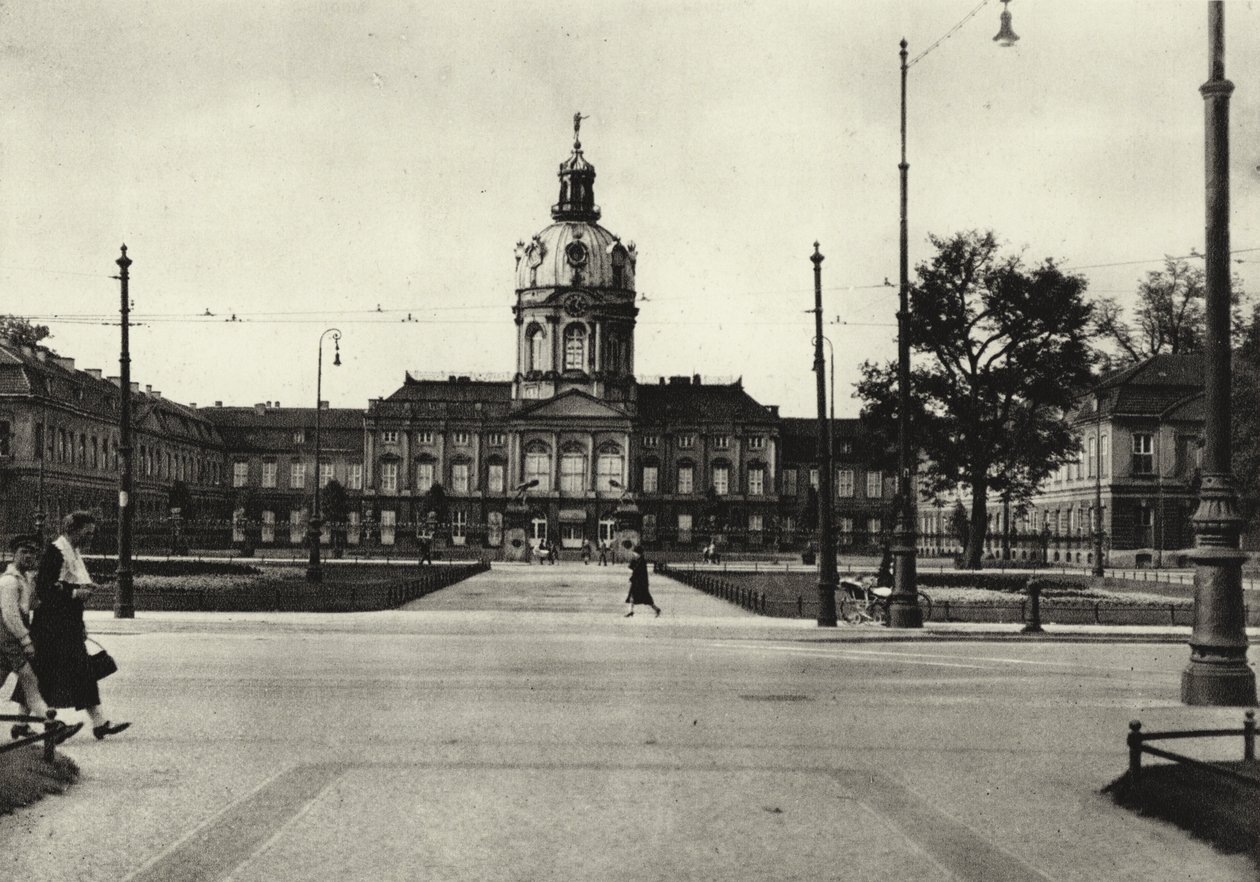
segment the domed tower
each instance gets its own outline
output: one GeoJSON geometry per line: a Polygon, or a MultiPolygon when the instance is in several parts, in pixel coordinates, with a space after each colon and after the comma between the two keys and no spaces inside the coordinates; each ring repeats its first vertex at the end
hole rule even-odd
{"type": "Polygon", "coordinates": [[[554,222],[533,236],[529,242],[518,242],[515,251],[517,277],[515,315],[518,332],[518,360],[514,386],[515,399],[547,399],[572,388],[609,401],[631,401],[634,396],[634,333],[636,312],[634,280],[636,256],[634,243],[623,245],[619,237],[598,224],[600,210],[594,200],[595,169],[584,157],[579,137],[581,115],[575,113],[573,153],[559,166],[559,201],[550,209],[554,222]]]}

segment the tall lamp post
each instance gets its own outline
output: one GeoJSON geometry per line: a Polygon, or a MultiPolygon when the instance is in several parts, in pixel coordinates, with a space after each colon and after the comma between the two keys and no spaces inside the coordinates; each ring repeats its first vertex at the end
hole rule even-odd
{"type": "Polygon", "coordinates": [[[1199,88],[1205,102],[1205,233],[1206,269],[1205,438],[1203,472],[1198,508],[1192,519],[1197,543],[1190,556],[1195,568],[1195,599],[1190,661],[1182,676],[1181,695],[1184,704],[1245,706],[1257,704],[1255,675],[1248,665],[1241,571],[1246,555],[1240,550],[1239,539],[1244,520],[1239,514],[1237,495],[1231,473],[1231,399],[1229,224],[1229,101],[1234,85],[1224,77],[1224,3],[1220,0],[1208,2],[1209,80],[1199,88]]]}
{"type": "MultiPolygon", "coordinates": [[[[892,552],[894,559],[894,585],[888,603],[889,627],[922,628],[922,611],[918,603],[916,584],[916,545],[917,539],[915,481],[917,458],[910,425],[910,392],[908,210],[908,164],[906,159],[907,95],[908,68],[940,44],[939,40],[912,61],[908,61],[907,40],[900,40],[900,190],[898,350],[898,465],[897,488],[898,507],[892,552]]],[[[1019,38],[1011,28],[1011,16],[1006,5],[1010,0],[1001,0],[1004,4],[999,33],[992,39],[1002,46],[1012,46],[1019,38]]]]}
{"type": "Polygon", "coordinates": [[[1092,575],[1096,577],[1104,576],[1103,555],[1103,519],[1101,481],[1102,445],[1101,436],[1102,406],[1103,398],[1101,393],[1096,393],[1095,398],[1096,423],[1095,428],[1095,458],[1094,467],[1095,475],[1094,512],[1092,538],[1093,546],[1092,575]]]}
{"type": "Polygon", "coordinates": [[[832,488],[833,468],[830,441],[830,427],[827,417],[825,364],[823,354],[821,275],[821,264],[824,258],[819,249],[819,243],[815,242],[811,260],[814,266],[815,306],[814,310],[816,327],[814,369],[816,376],[818,424],[817,429],[817,455],[821,464],[818,495],[819,567],[819,609],[817,624],[824,627],[837,627],[835,593],[838,585],[833,524],[834,497],[832,488]]]}
{"type": "Polygon", "coordinates": [[[130,361],[129,350],[129,266],[133,263],[127,256],[127,249],[124,243],[121,247],[121,256],[116,262],[119,267],[121,348],[120,355],[120,409],[119,414],[120,442],[117,448],[120,456],[118,511],[118,548],[117,585],[114,608],[115,618],[134,618],[132,555],[132,498],[133,487],[132,464],[130,361]]]}
{"type": "Polygon", "coordinates": [[[321,495],[321,453],[322,373],[322,345],[326,336],[331,335],[334,342],[335,350],[333,365],[340,366],[339,343],[341,332],[336,329],[327,329],[321,335],[319,341],[317,377],[317,403],[315,415],[315,464],[313,513],[308,526],[308,537],[310,548],[309,564],[306,573],[307,582],[316,583],[323,581],[320,556],[320,544],[322,532],[322,522],[320,505],[321,495]]]}

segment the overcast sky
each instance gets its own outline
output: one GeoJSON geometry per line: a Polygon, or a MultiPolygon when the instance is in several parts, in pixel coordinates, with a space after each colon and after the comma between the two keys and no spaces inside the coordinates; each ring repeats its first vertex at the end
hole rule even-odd
{"type": "MultiPolygon", "coordinates": [[[[513,246],[548,224],[576,110],[590,116],[581,129],[606,227],[639,247],[637,373],[741,377],[755,398],[795,416],[813,415],[811,243],[824,251],[824,304],[836,355],[837,413],[856,415],[851,389],[862,360],[895,358],[896,283],[898,263],[898,40],[905,35],[913,58],[964,19],[980,0],[679,2],[273,2],[64,2],[46,0],[0,7],[4,99],[0,170],[0,311],[36,316],[55,331],[51,344],[83,366],[118,372],[117,273],[118,245],[128,244],[135,315],[132,377],[182,402],[313,406],[319,333],[341,328],[343,367],[324,370],[324,398],[354,408],[397,389],[406,371],[507,373],[514,367],[513,246]]],[[[1014,49],[993,44],[1002,4],[993,0],[909,70],[910,243],[912,264],[927,257],[926,234],[988,227],[1031,260],[1052,256],[1088,275],[1093,294],[1127,297],[1164,256],[1204,248],[1203,102],[1198,89],[1207,76],[1206,1],[1013,0],[1014,49]]],[[[1239,0],[1226,3],[1226,73],[1234,82],[1231,136],[1234,270],[1260,295],[1260,9],[1239,0]]]]}

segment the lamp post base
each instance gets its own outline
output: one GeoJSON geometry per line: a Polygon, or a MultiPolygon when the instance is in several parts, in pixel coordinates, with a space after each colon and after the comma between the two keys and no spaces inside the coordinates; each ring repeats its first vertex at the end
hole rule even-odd
{"type": "Polygon", "coordinates": [[[898,542],[891,550],[894,561],[894,588],[888,599],[888,627],[893,628],[921,628],[923,624],[922,611],[918,603],[916,584],[916,551],[914,534],[899,529],[895,538],[898,542]]]}
{"type": "Polygon", "coordinates": [[[1257,706],[1256,680],[1254,673],[1247,663],[1245,653],[1239,656],[1232,653],[1228,656],[1220,655],[1212,657],[1196,653],[1182,674],[1181,687],[1181,699],[1183,704],[1194,706],[1257,706]]]}

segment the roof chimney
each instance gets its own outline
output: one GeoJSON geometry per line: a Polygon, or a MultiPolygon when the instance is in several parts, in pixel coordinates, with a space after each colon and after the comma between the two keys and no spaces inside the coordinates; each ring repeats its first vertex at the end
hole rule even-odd
{"type": "Polygon", "coordinates": [[[698,386],[701,385],[701,374],[694,374],[692,380],[693,384],[698,386]]]}
{"type": "Polygon", "coordinates": [[[319,410],[329,410],[329,401],[325,400],[319,401],[319,410]]]}
{"type": "Polygon", "coordinates": [[[195,409],[198,407],[197,406],[196,402],[190,402],[188,406],[189,406],[190,409],[195,409]]]}
{"type": "Polygon", "coordinates": [[[256,403],[254,407],[256,415],[264,415],[266,411],[266,405],[263,403],[256,403]]]}
{"type": "Polygon", "coordinates": [[[157,399],[161,399],[162,395],[161,391],[157,390],[151,390],[150,395],[157,399]]]}
{"type": "Polygon", "coordinates": [[[217,400],[213,403],[215,407],[221,407],[223,406],[223,402],[221,400],[217,400]]]}
{"type": "Polygon", "coordinates": [[[85,369],[85,372],[97,380],[103,379],[102,378],[103,373],[101,369],[85,369]]]}
{"type": "Polygon", "coordinates": [[[107,378],[109,382],[117,386],[121,387],[121,378],[118,376],[111,376],[107,378]]]}
{"type": "Polygon", "coordinates": [[[75,366],[74,358],[62,357],[58,356],[53,359],[60,367],[68,371],[73,371],[75,366]]]}
{"type": "Polygon", "coordinates": [[[134,381],[130,383],[130,385],[132,394],[140,394],[140,385],[138,381],[134,381]]]}

